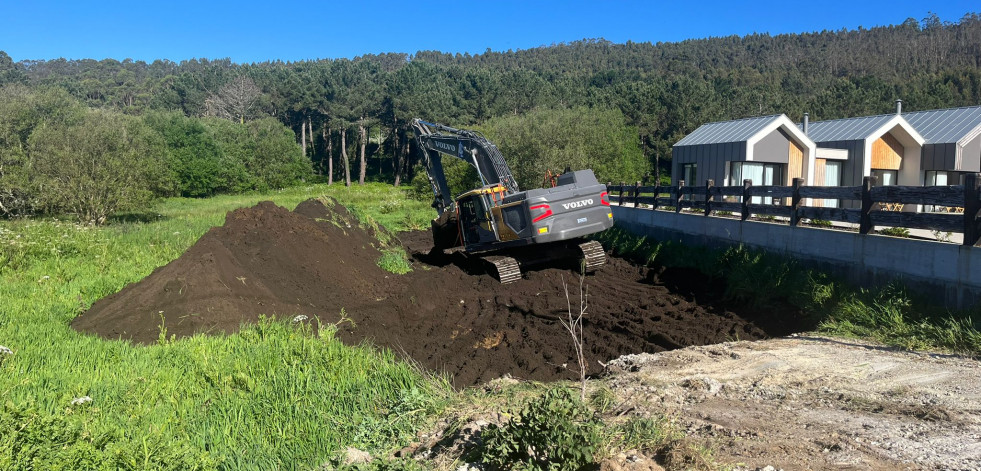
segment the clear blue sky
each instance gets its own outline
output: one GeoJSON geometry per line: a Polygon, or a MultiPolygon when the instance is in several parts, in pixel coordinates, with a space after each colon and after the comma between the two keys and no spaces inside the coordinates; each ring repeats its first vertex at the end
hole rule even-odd
{"type": "Polygon", "coordinates": [[[965,13],[981,11],[979,0],[874,0],[698,1],[511,1],[399,1],[364,0],[287,2],[242,0],[237,2],[200,0],[194,1],[66,1],[0,0],[0,48],[14,59],[107,58],[151,61],[155,59],[228,58],[239,63],[281,59],[285,61],[350,57],[372,53],[429,50],[478,53],[490,50],[524,49],[587,38],[603,38],[615,42],[672,42],[686,39],[768,32],[772,34],[833,30],[901,23],[909,17],[919,20],[934,12],[944,21],[957,22],[965,13]]]}

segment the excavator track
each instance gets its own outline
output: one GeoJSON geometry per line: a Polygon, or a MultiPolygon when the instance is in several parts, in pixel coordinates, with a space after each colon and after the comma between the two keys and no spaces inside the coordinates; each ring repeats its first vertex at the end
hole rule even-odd
{"type": "Polygon", "coordinates": [[[606,264],[606,255],[602,245],[596,241],[589,241],[578,245],[578,246],[582,253],[584,264],[585,272],[592,272],[606,264]]]}
{"type": "Polygon", "coordinates": [[[485,260],[493,265],[497,272],[499,281],[503,284],[514,283],[522,277],[520,267],[516,259],[504,256],[494,256],[492,257],[485,257],[485,260]]]}

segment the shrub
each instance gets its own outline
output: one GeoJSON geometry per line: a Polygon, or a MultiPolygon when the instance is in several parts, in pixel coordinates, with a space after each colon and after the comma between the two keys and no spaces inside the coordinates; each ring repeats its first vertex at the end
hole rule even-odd
{"type": "Polygon", "coordinates": [[[101,224],[110,215],[121,210],[134,210],[146,208],[165,180],[165,168],[162,160],[163,144],[159,137],[140,120],[114,112],[100,111],[88,111],[81,122],[75,125],[44,126],[34,131],[29,140],[30,160],[34,178],[35,193],[41,204],[49,212],[64,212],[76,214],[80,221],[101,224]]]}
{"type": "Polygon", "coordinates": [[[31,135],[35,130],[48,126],[64,127],[74,125],[83,119],[85,111],[81,104],[61,88],[53,88],[35,91],[19,85],[0,86],[0,216],[29,216],[42,210],[42,202],[40,198],[44,193],[38,189],[43,185],[38,182],[38,175],[33,171],[28,143],[31,135]]]}
{"type": "Polygon", "coordinates": [[[880,234],[889,236],[905,238],[909,238],[910,234],[909,229],[902,227],[892,227],[881,229],[877,231],[880,234]]]}
{"type": "Polygon", "coordinates": [[[556,387],[530,403],[516,416],[502,426],[490,425],[483,433],[483,447],[481,451],[484,462],[503,468],[511,468],[519,464],[527,469],[544,470],[574,470],[583,469],[594,462],[594,457],[600,446],[599,424],[585,404],[579,400],[571,390],[556,387]]]}
{"type": "Polygon", "coordinates": [[[210,196],[218,193],[239,192],[250,188],[246,170],[242,163],[226,156],[218,142],[201,120],[187,117],[179,113],[151,113],[144,118],[150,126],[162,134],[167,146],[167,162],[175,184],[174,190],[181,196],[194,197],[210,196]]]}
{"type": "Polygon", "coordinates": [[[252,153],[244,163],[246,168],[256,183],[256,190],[276,189],[286,187],[297,183],[313,174],[312,162],[304,156],[300,147],[297,143],[294,132],[274,118],[265,118],[250,122],[245,125],[252,144],[252,153]]]}

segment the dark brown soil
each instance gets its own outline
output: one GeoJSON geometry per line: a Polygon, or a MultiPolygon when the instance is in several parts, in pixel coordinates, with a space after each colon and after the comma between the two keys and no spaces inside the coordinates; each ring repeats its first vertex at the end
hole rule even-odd
{"type": "MultiPolygon", "coordinates": [[[[213,228],[179,258],[112,296],[102,299],[71,323],[75,330],[147,344],[158,340],[162,318],[168,334],[180,337],[202,332],[233,332],[262,315],[291,318],[300,314],[336,323],[343,308],[355,325],[343,324],[340,339],[352,344],[367,340],[409,356],[427,368],[451,373],[457,386],[475,385],[503,375],[545,381],[575,377],[577,369],[571,339],[558,320],[569,313],[563,283],[567,283],[573,312],[579,309],[579,278],[575,271],[554,268],[530,271],[518,283],[502,285],[492,277],[472,268],[460,255],[431,254],[432,241],[428,232],[401,233],[399,237],[413,259],[413,272],[400,276],[385,272],[375,264],[381,255],[375,233],[360,228],[341,205],[309,200],[292,212],[268,202],[229,213],[224,226],[213,228]]],[[[652,352],[737,339],[756,339],[793,332],[793,312],[734,312],[722,306],[716,293],[697,272],[679,269],[652,270],[612,256],[607,265],[583,281],[588,298],[584,327],[589,373],[600,372],[601,363],[627,353],[652,352]]]]}

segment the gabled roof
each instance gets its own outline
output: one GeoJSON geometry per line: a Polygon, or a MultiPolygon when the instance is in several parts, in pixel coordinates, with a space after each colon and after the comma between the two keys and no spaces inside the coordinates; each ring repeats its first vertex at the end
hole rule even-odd
{"type": "Polygon", "coordinates": [[[684,146],[738,142],[747,141],[769,125],[781,118],[782,114],[748,118],[729,121],[717,122],[704,124],[677,142],[674,146],[684,146]]]}
{"type": "Polygon", "coordinates": [[[903,117],[920,133],[928,144],[937,144],[956,143],[965,137],[973,135],[981,126],[981,106],[922,111],[903,113],[903,117]]]}
{"type": "MultiPolygon", "coordinates": [[[[880,115],[813,122],[809,122],[807,136],[815,142],[823,142],[864,140],[884,125],[890,120],[895,118],[896,114],[880,115]]],[[[801,123],[797,127],[802,128],[801,123]]]]}

